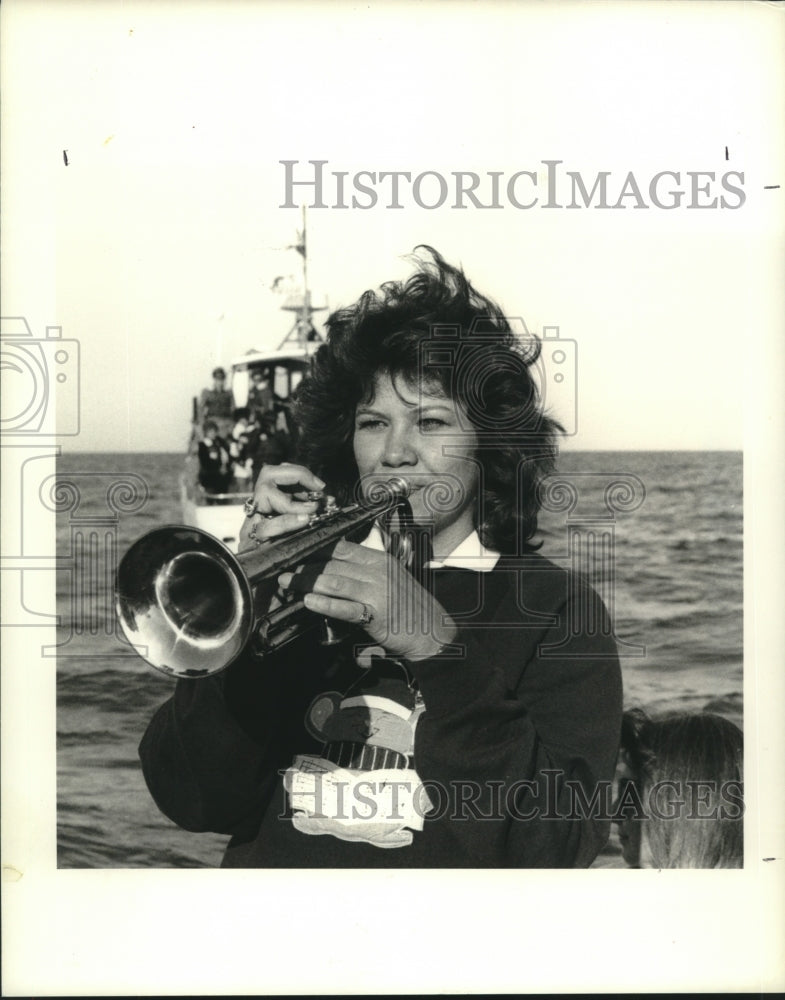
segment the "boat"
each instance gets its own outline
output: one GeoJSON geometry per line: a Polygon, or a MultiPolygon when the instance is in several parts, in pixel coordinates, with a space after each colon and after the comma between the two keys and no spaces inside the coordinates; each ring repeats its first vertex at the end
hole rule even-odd
{"type": "MultiPolygon", "coordinates": [[[[228,387],[232,392],[236,408],[246,408],[253,374],[259,370],[267,375],[272,393],[270,418],[275,420],[276,462],[293,460],[296,431],[291,418],[290,407],[293,392],[309,367],[311,358],[323,340],[314,327],[312,315],[328,306],[314,303],[308,285],[305,231],[305,214],[303,210],[303,228],[293,248],[302,255],[302,289],[289,295],[281,309],[295,313],[294,323],[284,339],[275,350],[253,350],[231,361],[228,367],[228,387]]],[[[243,523],[243,504],[252,492],[253,477],[233,478],[224,491],[218,492],[206,489],[199,481],[199,463],[198,448],[202,433],[199,398],[193,397],[190,438],[180,481],[180,493],[183,524],[208,532],[234,552],[238,550],[240,529],[243,523]]]]}

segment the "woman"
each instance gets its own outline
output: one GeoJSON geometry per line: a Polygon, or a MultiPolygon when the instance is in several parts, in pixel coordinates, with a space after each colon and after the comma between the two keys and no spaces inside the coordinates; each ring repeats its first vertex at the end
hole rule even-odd
{"type": "Polygon", "coordinates": [[[204,423],[203,436],[198,445],[199,473],[199,483],[208,493],[217,494],[225,492],[228,488],[232,478],[232,466],[229,446],[219,435],[219,428],[217,422],[213,420],[209,420],[204,423]]]}
{"type": "Polygon", "coordinates": [[[162,811],[186,828],[231,833],[225,867],[555,867],[588,866],[606,841],[609,827],[584,806],[613,775],[621,715],[621,686],[617,655],[605,609],[590,587],[540,556],[531,542],[537,528],[538,485],[554,465],[556,424],[542,413],[531,371],[538,350],[523,351],[498,307],[475,291],[463,274],[427,247],[415,274],[406,281],[389,283],[329,317],[327,343],[320,347],[296,400],[302,463],[262,468],[249,509],[241,545],[264,544],[303,525],[318,507],[312,491],[326,491],[342,505],[378,481],[402,477],[411,489],[411,513],[430,544],[415,545],[409,563],[393,555],[394,544],[378,524],[362,543],[340,541],[325,566],[282,575],[281,588],[303,592],[307,608],[354,631],[340,647],[318,647],[307,635],[260,664],[248,656],[215,678],[181,682],[154,719],[140,747],[148,784],[162,811]]]}
{"type": "Polygon", "coordinates": [[[622,785],[615,809],[624,860],[632,868],[743,868],[743,737],[740,729],[727,719],[709,713],[683,714],[656,721],[650,720],[643,711],[636,709],[623,714],[619,777],[622,785]]]}

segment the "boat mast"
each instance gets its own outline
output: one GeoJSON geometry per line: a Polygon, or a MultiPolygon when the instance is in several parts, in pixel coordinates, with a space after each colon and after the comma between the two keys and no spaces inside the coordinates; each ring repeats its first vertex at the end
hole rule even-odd
{"type": "Polygon", "coordinates": [[[300,328],[298,332],[298,339],[302,347],[305,343],[305,333],[310,323],[311,314],[310,307],[310,291],[308,285],[307,254],[306,213],[306,208],[304,203],[302,206],[302,258],[303,280],[303,293],[302,310],[300,328]]]}
{"type": "Polygon", "coordinates": [[[306,206],[302,205],[302,231],[298,233],[298,242],[290,247],[302,255],[302,264],[303,286],[301,300],[295,304],[285,303],[282,309],[296,312],[297,316],[293,325],[279,346],[279,350],[293,340],[297,342],[298,346],[305,348],[310,334],[314,330],[311,318],[314,312],[325,307],[313,307],[311,300],[311,294],[308,283],[307,237],[306,226],[306,206]]]}

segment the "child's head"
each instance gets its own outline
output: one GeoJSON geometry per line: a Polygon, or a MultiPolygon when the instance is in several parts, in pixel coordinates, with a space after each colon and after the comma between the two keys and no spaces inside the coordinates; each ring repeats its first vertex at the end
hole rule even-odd
{"type": "Polygon", "coordinates": [[[626,778],[634,783],[645,818],[629,818],[619,822],[625,861],[636,867],[674,868],[724,868],[743,867],[743,736],[737,726],[722,717],[707,713],[682,714],[656,721],[651,720],[639,709],[624,714],[621,740],[622,760],[626,770],[626,778]]]}

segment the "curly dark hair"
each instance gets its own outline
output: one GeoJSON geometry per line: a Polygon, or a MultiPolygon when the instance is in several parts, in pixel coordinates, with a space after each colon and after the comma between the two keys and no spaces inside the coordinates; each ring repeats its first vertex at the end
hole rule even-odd
{"type": "Polygon", "coordinates": [[[543,412],[537,387],[530,370],[540,354],[539,340],[520,342],[498,305],[475,290],[460,269],[449,265],[433,247],[415,247],[416,271],[405,281],[386,282],[378,291],[366,291],[354,305],[334,311],[326,322],[327,340],[316,352],[308,375],[299,386],[294,401],[294,415],[299,427],[299,460],[322,478],[342,505],[350,499],[359,475],[353,452],[355,407],[372,396],[375,376],[381,372],[436,390],[461,403],[481,443],[475,456],[483,471],[483,492],[479,500],[476,527],[484,546],[511,555],[534,548],[529,542],[537,530],[540,481],[554,469],[557,450],[556,436],[562,427],[543,412]]]}

